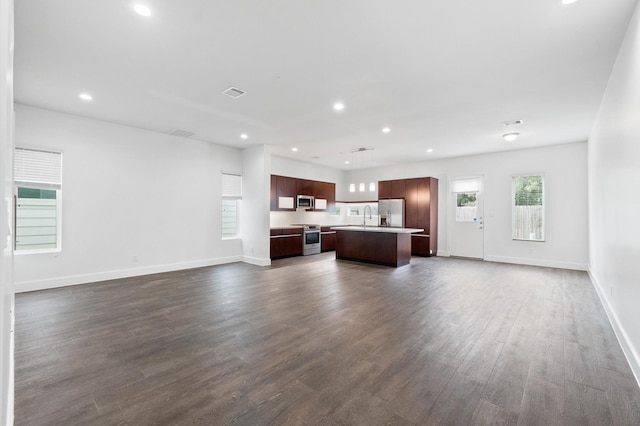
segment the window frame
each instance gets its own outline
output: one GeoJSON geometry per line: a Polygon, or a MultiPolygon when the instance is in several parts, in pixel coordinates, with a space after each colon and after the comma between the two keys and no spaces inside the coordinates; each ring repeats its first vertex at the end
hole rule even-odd
{"type": "Polygon", "coordinates": [[[14,228],[13,247],[14,255],[53,253],[58,253],[62,251],[62,190],[58,188],[51,188],[39,187],[36,185],[29,185],[24,183],[14,185],[15,192],[14,197],[14,228]],[[17,234],[18,222],[18,188],[41,189],[52,190],[56,192],[56,248],[32,249],[19,249],[17,246],[18,232],[17,234]]]}
{"type": "Polygon", "coordinates": [[[239,172],[232,172],[222,170],[221,175],[221,218],[220,222],[221,240],[228,240],[241,239],[241,226],[240,222],[242,198],[242,189],[243,183],[242,179],[243,175],[239,172]],[[235,235],[224,235],[223,230],[223,226],[225,203],[227,201],[235,201],[236,216],[235,223],[235,235]],[[225,185],[225,175],[236,176],[240,178],[240,180],[237,193],[233,194],[225,194],[225,188],[229,189],[229,187],[225,185]]]}
{"type": "Polygon", "coordinates": [[[544,173],[526,173],[524,174],[516,174],[511,176],[511,199],[512,217],[511,236],[513,241],[534,242],[546,242],[546,177],[544,173]],[[516,206],[516,182],[516,178],[521,177],[539,177],[541,178],[541,234],[540,238],[533,238],[517,237],[516,232],[516,206]]]}
{"type": "Polygon", "coordinates": [[[14,255],[44,254],[49,253],[58,253],[62,252],[62,216],[63,212],[62,205],[63,196],[62,194],[63,152],[59,150],[26,146],[16,146],[14,147],[13,208],[13,224],[14,232],[12,246],[14,255]],[[27,188],[45,190],[54,190],[56,194],[56,248],[34,249],[17,249],[18,195],[18,188],[27,188]],[[17,172],[18,168],[29,164],[23,162],[26,154],[19,155],[17,151],[33,151],[42,154],[52,154],[58,156],[57,164],[48,162],[49,169],[45,169],[45,175],[29,173],[24,174],[24,171],[17,172]]]}

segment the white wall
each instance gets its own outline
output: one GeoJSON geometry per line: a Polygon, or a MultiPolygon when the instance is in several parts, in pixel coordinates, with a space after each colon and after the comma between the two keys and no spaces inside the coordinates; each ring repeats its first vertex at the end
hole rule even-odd
{"type": "Polygon", "coordinates": [[[13,425],[13,322],[14,318],[13,259],[12,231],[13,227],[13,145],[14,141],[13,88],[13,0],[0,0],[0,219],[0,246],[2,250],[0,254],[0,425],[13,425]]]}
{"type": "Polygon", "coordinates": [[[258,146],[252,148],[244,149],[243,156],[244,171],[243,178],[243,197],[241,211],[241,232],[243,243],[243,249],[244,261],[258,265],[270,265],[269,221],[270,199],[270,172],[271,157],[269,148],[265,146],[258,146]]]}
{"type": "Polygon", "coordinates": [[[336,183],[336,187],[341,186],[344,178],[344,171],[302,161],[299,161],[273,155],[271,158],[271,170],[270,174],[293,177],[301,179],[306,179],[336,183]]]}
{"type": "Polygon", "coordinates": [[[212,144],[16,104],[16,145],[61,151],[63,156],[62,219],[62,249],[60,253],[15,255],[15,272],[16,292],[45,288],[242,260],[241,240],[221,240],[221,170],[242,170],[242,151],[212,144]]]}
{"type": "MultiPolygon", "coordinates": [[[[348,187],[349,182],[362,182],[430,176],[439,178],[438,254],[447,256],[449,252],[447,225],[449,215],[455,214],[450,210],[448,183],[451,178],[484,175],[484,213],[485,221],[484,246],[485,260],[585,270],[588,264],[587,169],[587,148],[585,142],[546,147],[406,164],[401,167],[386,167],[353,171],[346,174],[343,187],[348,187]],[[512,241],[511,236],[511,179],[514,174],[541,173],[545,174],[546,228],[546,242],[512,241]]],[[[361,199],[377,199],[377,192],[373,196],[368,193],[346,193],[347,201],[357,201],[361,199]]]]}
{"type": "Polygon", "coordinates": [[[591,240],[590,249],[590,272],[637,378],[640,378],[640,270],[637,265],[640,258],[640,158],[640,11],[637,7],[620,50],[594,125],[589,142],[589,211],[590,215],[589,232],[591,240]]]}

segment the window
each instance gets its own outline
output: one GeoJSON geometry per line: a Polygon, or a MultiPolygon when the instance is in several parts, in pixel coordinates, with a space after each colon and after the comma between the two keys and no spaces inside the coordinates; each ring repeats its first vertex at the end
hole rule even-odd
{"type": "Polygon", "coordinates": [[[512,182],[513,205],[512,208],[512,238],[516,240],[539,241],[544,241],[545,237],[544,228],[545,217],[544,212],[544,175],[530,175],[528,176],[514,176],[512,182]]]}
{"type": "Polygon", "coordinates": [[[222,172],[222,233],[222,238],[235,238],[239,236],[239,207],[242,197],[242,176],[237,174],[222,172]]]}
{"type": "Polygon", "coordinates": [[[456,208],[456,222],[474,222],[478,221],[478,194],[480,190],[480,178],[474,177],[476,178],[469,178],[455,179],[451,181],[451,191],[455,194],[456,208]]]}
{"type": "MultiPolygon", "coordinates": [[[[372,209],[370,213],[373,217],[378,215],[378,203],[370,203],[372,204],[354,204],[348,205],[347,216],[364,216],[364,210],[367,205],[372,209]]],[[[368,209],[366,213],[369,213],[368,209]]]]}
{"type": "Polygon", "coordinates": [[[456,222],[472,222],[477,221],[477,192],[468,192],[466,193],[456,193],[456,222]]]}
{"type": "Polygon", "coordinates": [[[15,220],[15,234],[14,247],[17,252],[56,251],[61,249],[61,175],[62,157],[60,153],[21,148],[15,148],[14,165],[14,176],[16,187],[15,220]]]}

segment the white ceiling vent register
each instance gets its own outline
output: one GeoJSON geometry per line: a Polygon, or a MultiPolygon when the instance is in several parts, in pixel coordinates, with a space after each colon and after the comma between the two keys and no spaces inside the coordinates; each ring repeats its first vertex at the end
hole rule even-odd
{"type": "Polygon", "coordinates": [[[511,121],[507,121],[503,123],[505,125],[503,126],[507,126],[518,125],[523,124],[523,120],[513,120],[511,121]]]}
{"type": "Polygon", "coordinates": [[[229,88],[223,91],[222,93],[228,96],[233,98],[237,98],[245,94],[246,92],[234,87],[229,87],[229,88]]]}
{"type": "Polygon", "coordinates": [[[195,135],[195,133],[181,129],[172,129],[168,131],[168,134],[175,136],[183,137],[188,138],[194,135],[195,135]]]}

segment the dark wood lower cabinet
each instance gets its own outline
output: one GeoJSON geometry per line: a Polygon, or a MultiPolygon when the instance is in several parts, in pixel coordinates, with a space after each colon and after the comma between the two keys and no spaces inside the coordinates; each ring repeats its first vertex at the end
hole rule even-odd
{"type": "Polygon", "coordinates": [[[431,250],[430,237],[431,236],[423,234],[412,234],[411,238],[412,242],[411,241],[412,251],[412,255],[423,256],[435,256],[437,253],[431,250]]]}
{"type": "Polygon", "coordinates": [[[303,254],[303,232],[302,228],[284,228],[282,229],[271,229],[270,235],[270,255],[271,259],[274,259],[286,257],[298,256],[303,254]]]}
{"type": "Polygon", "coordinates": [[[330,227],[321,227],[321,252],[331,251],[335,251],[336,235],[336,231],[331,230],[330,227]]]}

